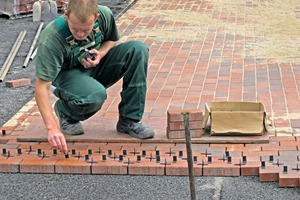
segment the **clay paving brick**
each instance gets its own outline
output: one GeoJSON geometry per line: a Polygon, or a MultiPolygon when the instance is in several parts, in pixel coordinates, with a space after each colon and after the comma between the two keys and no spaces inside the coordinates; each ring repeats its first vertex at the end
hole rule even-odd
{"type": "Polygon", "coordinates": [[[94,160],[98,163],[92,163],[92,174],[115,174],[122,175],[128,174],[128,164],[126,164],[126,161],[112,160],[108,158],[108,160],[104,161],[99,157],[101,156],[94,156],[94,160]]]}
{"type": "Polygon", "coordinates": [[[280,146],[296,146],[300,145],[300,141],[280,141],[280,146]]]}
{"type": "Polygon", "coordinates": [[[102,156],[105,155],[107,159],[111,159],[115,160],[118,159],[118,156],[123,154],[121,153],[117,153],[122,151],[110,150],[100,149],[100,152],[98,148],[98,150],[95,150],[92,155],[93,156],[102,160],[102,156]]]}
{"type": "Polygon", "coordinates": [[[279,156],[278,156],[280,160],[280,161],[287,162],[291,163],[299,161],[298,160],[298,156],[300,156],[300,151],[279,151],[279,156]]]}
{"type": "MultiPolygon", "coordinates": [[[[109,150],[121,150],[123,146],[123,144],[121,143],[107,143],[106,148],[109,150]]],[[[139,146],[140,143],[135,144],[138,146],[139,146]]]]}
{"type": "Polygon", "coordinates": [[[19,149],[20,151],[19,153],[18,150],[15,150],[14,155],[22,158],[25,160],[28,159],[34,159],[32,160],[37,159],[48,158],[52,156],[49,152],[49,154],[44,153],[44,155],[41,151],[41,154],[38,154],[38,151],[33,151],[29,152],[28,150],[28,152],[23,150],[24,149],[19,149]]]}
{"type": "Polygon", "coordinates": [[[23,149],[24,150],[28,151],[30,150],[34,152],[38,150],[39,149],[48,149],[50,150],[51,148],[49,144],[42,143],[44,144],[42,145],[40,145],[40,142],[36,142],[30,143],[27,142],[25,143],[20,144],[19,148],[23,149]]]}
{"type": "Polygon", "coordinates": [[[232,157],[242,157],[242,152],[240,151],[227,151],[227,154],[232,157]]]}
{"type": "Polygon", "coordinates": [[[247,162],[260,162],[261,160],[261,156],[256,155],[254,154],[255,155],[250,155],[246,156],[246,155],[243,151],[242,158],[243,160],[244,155],[247,162]]]}
{"type": "Polygon", "coordinates": [[[299,180],[300,178],[300,169],[299,165],[296,164],[292,165],[286,165],[287,169],[287,172],[284,172],[283,166],[281,166],[282,168],[279,174],[279,187],[296,187],[300,186],[299,180]]]}
{"type": "Polygon", "coordinates": [[[203,154],[206,153],[211,156],[216,157],[223,157],[225,155],[225,151],[221,151],[215,150],[217,151],[213,150],[208,150],[208,151],[203,153],[203,154]]]}
{"type": "Polygon", "coordinates": [[[6,136],[11,134],[14,130],[7,130],[3,128],[4,129],[0,129],[0,138],[2,138],[6,137],[6,136]]]}
{"type": "MultiPolygon", "coordinates": [[[[34,155],[38,157],[46,157],[44,158],[52,157],[54,154],[53,149],[39,149],[36,151],[29,154],[34,155]]],[[[61,152],[57,151],[56,154],[56,156],[63,156],[65,155],[61,152]]]]}
{"type": "Polygon", "coordinates": [[[246,149],[244,145],[245,144],[233,144],[225,146],[226,147],[226,151],[242,151],[246,149]]]}
{"type": "Polygon", "coordinates": [[[265,161],[267,163],[271,163],[272,164],[276,162],[278,162],[276,161],[280,158],[279,157],[278,155],[265,155],[261,156],[260,162],[261,161],[265,161]]]}
{"type": "MultiPolygon", "coordinates": [[[[275,146],[279,146],[279,141],[271,141],[268,143],[258,144],[262,147],[275,146]]],[[[254,145],[256,144],[251,144],[254,145]]],[[[249,145],[251,145],[250,143],[249,145]]]]}
{"type": "Polygon", "coordinates": [[[182,113],[189,113],[189,121],[202,121],[203,117],[203,115],[201,111],[197,109],[193,109],[195,110],[168,110],[167,113],[167,121],[170,122],[176,122],[180,121],[182,122],[184,121],[184,117],[182,113]]]}
{"type": "Polygon", "coordinates": [[[141,162],[134,162],[134,163],[129,165],[128,168],[128,174],[133,175],[154,175],[161,176],[165,175],[165,165],[160,164],[160,161],[159,163],[154,159],[150,161],[150,159],[144,158],[143,158],[141,162]]]}
{"type": "Polygon", "coordinates": [[[43,159],[36,157],[34,160],[33,156],[31,159],[24,159],[20,164],[20,172],[23,173],[53,173],[55,172],[54,167],[56,160],[48,159],[43,159]]]}
{"type": "Polygon", "coordinates": [[[46,143],[42,143],[35,145],[31,145],[31,147],[32,149],[37,151],[39,149],[43,151],[52,151],[52,148],[48,142],[46,143]]]}
{"type": "MultiPolygon", "coordinates": [[[[186,161],[173,162],[171,160],[167,161],[168,165],[164,165],[166,166],[166,175],[175,176],[187,176],[189,175],[188,168],[188,162],[186,161]]],[[[202,176],[202,166],[201,164],[193,163],[194,176],[202,176]]]]}
{"type": "Polygon", "coordinates": [[[82,159],[84,160],[86,155],[89,155],[89,156],[93,155],[93,152],[91,152],[91,154],[89,154],[89,151],[92,151],[92,150],[85,149],[81,150],[74,149],[70,150],[68,154],[70,155],[68,156],[79,160],[82,159]]]}
{"type": "Polygon", "coordinates": [[[0,128],[0,135],[1,133],[0,137],[5,137],[5,136],[10,134],[12,131],[13,130],[9,130],[9,131],[2,127],[2,129],[0,126],[1,130],[0,128]]]}
{"type": "Polygon", "coordinates": [[[206,165],[203,166],[203,176],[240,176],[240,166],[237,166],[233,164],[229,164],[225,162],[224,163],[220,163],[214,162],[213,163],[206,165]]]}
{"type": "Polygon", "coordinates": [[[290,136],[281,136],[279,137],[270,137],[270,142],[279,141],[279,142],[286,141],[296,141],[296,137],[290,136]]]}
{"type": "Polygon", "coordinates": [[[249,157],[258,157],[263,156],[278,155],[278,151],[277,150],[273,150],[271,151],[261,151],[247,152],[243,152],[243,155],[249,157]]]}
{"type": "MultiPolygon", "coordinates": [[[[209,149],[209,144],[199,144],[193,143],[191,146],[193,152],[200,152],[204,153],[205,152],[208,147],[209,149]]],[[[175,150],[182,150],[186,151],[186,144],[184,143],[176,143],[174,149],[175,150]]]]}
{"type": "MultiPolygon", "coordinates": [[[[30,122],[30,124],[35,121],[39,121],[37,122],[42,123],[42,121],[40,117],[40,115],[30,115],[24,120],[26,124],[29,124],[30,122]]],[[[42,130],[46,130],[44,129],[39,129],[42,130]]],[[[19,121],[22,122],[23,124],[23,121],[19,121]]],[[[44,127],[39,127],[42,128],[44,127]]]]}
{"type": "Polygon", "coordinates": [[[15,119],[14,120],[14,116],[12,119],[7,122],[3,125],[2,130],[6,130],[7,135],[8,134],[14,130],[19,124],[20,126],[20,122],[15,119]]]}
{"type": "Polygon", "coordinates": [[[32,147],[33,149],[34,145],[38,145],[41,143],[39,142],[19,142],[17,143],[21,146],[18,148],[23,148],[21,149],[25,148],[29,149],[31,145],[31,149],[32,147]]]}
{"type": "Polygon", "coordinates": [[[129,164],[132,159],[132,157],[126,149],[122,149],[124,150],[110,150],[110,152],[106,151],[104,151],[101,153],[95,153],[92,155],[97,161],[97,163],[93,163],[92,166],[92,173],[95,174],[128,174],[128,164],[125,163],[128,162],[128,158],[129,160],[129,164]],[[105,160],[104,161],[103,156],[106,156],[105,160]]]}
{"type": "Polygon", "coordinates": [[[300,151],[296,150],[297,151],[279,151],[279,156],[299,156],[300,155],[300,151]]]}
{"type": "Polygon", "coordinates": [[[139,150],[142,143],[122,143],[121,148],[122,146],[121,150],[125,150],[129,152],[130,151],[139,150]]]}
{"type": "MultiPolygon", "coordinates": [[[[23,113],[21,116],[19,116],[18,120],[20,121],[24,121],[28,122],[27,119],[27,118],[31,118],[33,116],[29,115],[32,113],[27,111],[25,113],[23,108],[22,111],[21,109],[18,113],[21,113],[19,114],[23,113]]],[[[26,107],[22,107],[24,108],[26,107]]]]}
{"type": "MultiPolygon", "coordinates": [[[[185,130],[185,126],[184,122],[169,122],[167,126],[167,130],[170,131],[174,131],[185,130]]],[[[189,121],[189,129],[192,130],[198,129],[202,130],[202,121],[189,121]]]]}
{"type": "MultiPolygon", "coordinates": [[[[195,158],[197,160],[194,162],[199,162],[206,161],[208,159],[206,155],[202,154],[203,153],[193,151],[192,154],[192,156],[193,162],[195,158]]],[[[177,156],[179,155],[177,153],[176,155],[178,158],[178,160],[185,160],[186,162],[187,158],[187,154],[185,151],[182,157],[177,156]]],[[[214,157],[212,157],[212,159],[217,159],[214,157]]],[[[172,157],[169,158],[173,158],[173,154],[172,157]]]]}
{"type": "Polygon", "coordinates": [[[241,146],[241,151],[246,152],[246,151],[250,152],[257,151],[261,151],[262,147],[260,145],[256,145],[252,146],[254,145],[250,146],[247,146],[247,143],[243,149],[241,146]]]}
{"type": "Polygon", "coordinates": [[[209,151],[221,151],[225,152],[226,151],[226,147],[224,147],[220,146],[222,147],[216,146],[214,144],[210,144],[210,147],[206,149],[209,151]]]}
{"type": "Polygon", "coordinates": [[[55,164],[55,173],[72,174],[91,174],[91,164],[84,161],[84,158],[80,158],[80,159],[69,156],[69,158],[59,159],[55,164]]]}
{"type": "Polygon", "coordinates": [[[265,143],[261,144],[246,144],[244,145],[248,148],[253,148],[251,147],[258,148],[260,147],[262,150],[263,147],[267,147],[266,148],[270,146],[279,146],[279,142],[278,141],[274,141],[274,142],[265,143]]]}
{"type": "MultiPolygon", "coordinates": [[[[176,130],[172,131],[167,129],[167,137],[170,139],[185,139],[186,137],[185,131],[176,130]]],[[[190,130],[190,137],[193,138],[198,138],[202,137],[203,133],[203,130],[201,129],[197,129],[195,130],[190,130]]]]}
{"type": "MultiPolygon", "coordinates": [[[[129,159],[135,158],[135,155],[139,155],[143,154],[141,152],[137,151],[135,151],[135,154],[131,151],[129,151],[125,149],[121,150],[116,150],[112,151],[112,155],[105,154],[107,155],[107,159],[108,158],[111,160],[119,160],[121,155],[123,158],[124,159],[131,158],[129,159]]],[[[100,155],[94,154],[98,156],[100,155]]],[[[101,153],[104,154],[106,153],[101,153]]]]}
{"type": "Polygon", "coordinates": [[[10,140],[5,144],[16,145],[21,145],[15,140],[10,140]]]}
{"type": "Polygon", "coordinates": [[[17,137],[25,131],[23,130],[15,130],[17,129],[13,130],[10,134],[10,135],[17,136],[17,137]]]}
{"type": "Polygon", "coordinates": [[[261,165],[261,164],[259,161],[255,162],[250,162],[252,161],[248,162],[247,160],[246,164],[241,166],[241,175],[244,176],[258,176],[259,174],[259,168],[261,165]]]}
{"type": "Polygon", "coordinates": [[[15,173],[19,173],[20,171],[20,164],[23,160],[22,158],[18,157],[10,157],[8,158],[4,157],[0,157],[0,172],[3,173],[1,172],[15,173]]]}
{"type": "Polygon", "coordinates": [[[279,173],[281,169],[282,166],[280,166],[269,164],[267,163],[265,168],[260,167],[259,170],[259,180],[262,182],[271,182],[275,181],[278,182],[279,180],[279,173]]]}
{"type": "MultiPolygon", "coordinates": [[[[139,153],[141,154],[144,149],[145,151],[149,152],[158,148],[158,144],[150,143],[144,143],[144,145],[143,145],[139,143],[135,143],[133,144],[132,144],[128,146],[129,145],[119,146],[122,148],[118,148],[112,149],[113,148],[109,149],[113,151],[126,150],[128,153],[133,152],[139,153]]],[[[174,145],[174,144],[170,144],[172,148],[174,145]]]]}
{"type": "Polygon", "coordinates": [[[122,153],[123,151],[122,155],[123,153],[124,155],[124,151],[126,151],[127,155],[135,156],[136,155],[142,155],[142,151],[140,147],[125,147],[127,148],[122,148],[122,153]]]}
{"type": "Polygon", "coordinates": [[[133,151],[129,151],[129,155],[133,156],[137,155],[146,156],[155,156],[155,151],[149,150],[145,150],[142,148],[138,148],[133,151]]]}
{"type": "Polygon", "coordinates": [[[156,148],[153,150],[169,150],[169,149],[174,147],[176,145],[173,143],[158,143],[160,144],[156,144],[156,148]]]}
{"type": "Polygon", "coordinates": [[[224,155],[222,156],[212,156],[211,158],[211,162],[208,162],[209,157],[208,159],[208,157],[200,161],[200,159],[198,164],[199,164],[203,166],[203,176],[238,176],[238,173],[240,176],[240,165],[237,164],[241,163],[241,159],[239,157],[235,157],[231,158],[231,162],[228,162],[228,158],[224,155]]]}
{"type": "Polygon", "coordinates": [[[10,145],[21,145],[16,141],[18,140],[13,139],[9,139],[7,143],[5,144],[10,145]]]}
{"type": "Polygon", "coordinates": [[[6,81],[6,87],[13,88],[25,86],[31,85],[31,80],[27,78],[23,78],[14,80],[6,81]]]}
{"type": "Polygon", "coordinates": [[[150,155],[155,156],[159,155],[161,158],[167,157],[171,157],[173,155],[178,155],[178,151],[174,151],[171,149],[172,150],[168,149],[170,150],[163,150],[149,151],[148,150],[147,155],[152,156],[150,155]]]}
{"type": "Polygon", "coordinates": [[[11,134],[7,134],[7,135],[0,137],[3,139],[9,140],[13,140],[16,141],[18,136],[16,135],[11,134]]]}
{"type": "MultiPolygon", "coordinates": [[[[94,148],[89,148],[89,145],[85,151],[87,155],[88,154],[95,156],[96,155],[100,156],[98,155],[102,154],[107,153],[107,150],[106,149],[102,147],[94,148]]],[[[72,150],[71,151],[72,153],[72,150]]]]}
{"type": "MultiPolygon", "coordinates": [[[[18,126],[13,130],[15,131],[12,131],[12,133],[17,131],[20,132],[25,130],[26,129],[28,125],[26,124],[22,125],[22,124],[18,126]]],[[[21,133],[17,134],[13,134],[15,135],[19,135],[21,133]]],[[[20,118],[19,119],[20,121],[20,118]]]]}
{"type": "Polygon", "coordinates": [[[11,150],[19,148],[20,145],[18,144],[9,144],[5,143],[7,144],[0,144],[0,148],[2,152],[2,148],[3,149],[11,150]]]}
{"type": "Polygon", "coordinates": [[[279,150],[297,150],[297,149],[296,145],[287,145],[283,146],[263,146],[262,149],[264,151],[279,150]]]}
{"type": "MultiPolygon", "coordinates": [[[[181,161],[179,162],[175,162],[177,163],[171,162],[169,162],[169,165],[166,165],[166,175],[175,176],[187,176],[188,174],[188,165],[187,161],[181,161]]],[[[202,167],[200,166],[201,169],[199,177],[200,176],[202,175],[202,167]]],[[[193,164],[194,170],[196,165],[193,164]]],[[[195,174],[195,171],[194,172],[195,174]]]]}
{"type": "MultiPolygon", "coordinates": [[[[98,151],[100,147],[100,149],[105,149],[107,145],[107,143],[87,143],[86,145],[82,144],[82,146],[86,146],[85,149],[92,149],[98,151]]],[[[73,148],[78,149],[78,148],[74,146],[73,148]]],[[[77,145],[75,142],[73,145],[77,145]]],[[[83,150],[83,147],[82,148],[83,150]]]]}
{"type": "Polygon", "coordinates": [[[1,136],[4,136],[3,133],[4,130],[7,136],[8,135],[15,129],[15,126],[6,126],[4,123],[4,127],[3,125],[0,130],[1,130],[1,136]]]}
{"type": "MultiPolygon", "coordinates": [[[[269,168],[273,169],[273,167],[277,168],[279,170],[285,165],[289,166],[290,165],[296,165],[298,163],[297,159],[294,158],[296,157],[289,159],[291,158],[279,156],[278,157],[274,157],[274,160],[273,161],[269,159],[262,158],[262,160],[266,160],[265,162],[267,167],[265,168],[269,168]],[[272,167],[269,167],[270,166],[272,167]]],[[[277,175],[275,175],[276,173],[272,174],[275,176],[277,175]]]]}
{"type": "Polygon", "coordinates": [[[72,150],[72,149],[79,150],[83,150],[87,149],[87,145],[82,144],[70,143],[68,141],[67,146],[69,152],[73,151],[72,150]]]}
{"type": "Polygon", "coordinates": [[[162,144],[150,143],[144,143],[146,142],[142,143],[140,147],[141,147],[141,150],[154,151],[159,148],[160,149],[168,149],[173,146],[175,145],[172,142],[171,144],[169,143],[162,144]]]}

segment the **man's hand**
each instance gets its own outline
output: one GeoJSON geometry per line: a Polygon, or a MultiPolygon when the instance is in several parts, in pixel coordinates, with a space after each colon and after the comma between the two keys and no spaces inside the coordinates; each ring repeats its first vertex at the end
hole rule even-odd
{"type": "Polygon", "coordinates": [[[51,146],[52,147],[57,149],[63,152],[63,153],[67,153],[68,152],[65,138],[63,134],[60,130],[53,112],[51,101],[50,102],[49,90],[51,83],[40,78],[36,78],[35,91],[35,98],[40,112],[42,116],[44,122],[48,131],[48,141],[51,146]]]}
{"type": "Polygon", "coordinates": [[[49,130],[48,133],[48,141],[51,146],[52,147],[56,149],[57,149],[65,154],[69,153],[68,152],[66,141],[64,135],[61,131],[57,130],[49,130]]]}
{"type": "Polygon", "coordinates": [[[81,61],[84,67],[84,68],[88,69],[87,68],[97,67],[96,66],[100,61],[103,56],[101,56],[101,53],[95,49],[91,49],[93,50],[89,50],[88,53],[93,56],[94,59],[88,58],[82,58],[82,61],[81,61]]]}
{"type": "Polygon", "coordinates": [[[118,42],[116,41],[106,41],[101,44],[101,47],[98,52],[96,49],[92,49],[88,51],[88,52],[94,56],[94,60],[93,60],[89,58],[85,59],[84,57],[81,61],[82,63],[85,68],[89,68],[96,67],[100,62],[102,58],[106,56],[110,49],[117,45],[118,42]]]}

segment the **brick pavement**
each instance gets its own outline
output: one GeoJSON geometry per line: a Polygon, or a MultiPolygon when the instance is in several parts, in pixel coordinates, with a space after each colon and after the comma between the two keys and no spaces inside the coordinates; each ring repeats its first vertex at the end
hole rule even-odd
{"type": "MultiPolygon", "coordinates": [[[[138,0],[117,22],[122,36],[121,41],[139,40],[149,45],[150,52],[147,99],[144,120],[161,133],[165,133],[167,124],[167,110],[197,109],[204,110],[204,104],[211,101],[227,100],[240,101],[259,101],[263,103],[273,124],[270,142],[265,144],[193,144],[194,167],[196,176],[258,176],[260,181],[279,181],[279,187],[300,187],[300,117],[299,110],[300,58],[298,54],[300,26],[300,6],[291,0],[282,2],[278,0],[270,1],[261,1],[251,0],[247,1],[231,0],[220,1],[178,0],[138,0]]],[[[185,145],[177,142],[169,143],[137,141],[124,143],[117,142],[69,142],[70,153],[68,158],[58,152],[54,152],[46,142],[20,142],[16,139],[36,120],[41,120],[34,98],[1,128],[0,145],[3,153],[0,159],[0,172],[37,173],[121,174],[158,175],[187,175],[187,169],[185,145]]],[[[101,111],[97,113],[93,120],[86,123],[86,126],[97,124],[105,124],[105,130],[118,137],[114,129],[118,113],[117,106],[120,99],[121,82],[108,89],[108,98],[101,111]]]]}

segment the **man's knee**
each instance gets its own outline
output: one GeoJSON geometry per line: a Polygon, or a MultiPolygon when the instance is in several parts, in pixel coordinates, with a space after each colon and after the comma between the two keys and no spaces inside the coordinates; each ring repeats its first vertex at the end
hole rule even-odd
{"type": "Polygon", "coordinates": [[[107,97],[107,95],[106,90],[100,90],[92,94],[90,94],[87,98],[89,99],[90,105],[88,106],[89,108],[88,107],[89,112],[96,112],[101,109],[101,108],[107,97]]]}
{"type": "Polygon", "coordinates": [[[107,97],[106,90],[104,89],[100,89],[102,90],[95,91],[85,97],[78,98],[74,100],[73,99],[72,105],[74,106],[73,109],[78,114],[86,114],[96,112],[101,109],[101,108],[107,97]]]}
{"type": "Polygon", "coordinates": [[[131,51],[140,56],[143,56],[144,58],[148,58],[149,54],[149,50],[148,46],[141,42],[137,41],[128,41],[130,42],[126,42],[126,48],[130,51],[131,51]]]}

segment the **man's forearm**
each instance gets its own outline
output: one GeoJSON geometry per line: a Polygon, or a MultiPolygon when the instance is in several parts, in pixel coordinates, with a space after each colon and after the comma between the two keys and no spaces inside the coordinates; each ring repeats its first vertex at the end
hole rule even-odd
{"type": "Polygon", "coordinates": [[[53,111],[51,104],[49,92],[49,88],[51,83],[48,82],[48,83],[38,78],[37,77],[35,92],[35,97],[38,107],[43,119],[48,131],[49,130],[58,129],[58,126],[56,120],[54,116],[53,111]]]}
{"type": "Polygon", "coordinates": [[[117,45],[118,41],[107,41],[103,43],[102,44],[99,50],[99,51],[101,54],[101,58],[102,58],[107,54],[110,49],[117,45]]]}
{"type": "Polygon", "coordinates": [[[45,124],[47,128],[48,136],[48,141],[52,148],[58,149],[66,154],[68,150],[65,138],[63,134],[60,130],[57,123],[56,119],[53,113],[53,109],[52,108],[50,99],[49,90],[51,84],[52,83],[39,78],[36,79],[35,90],[35,96],[38,107],[43,119],[45,124]]]}

